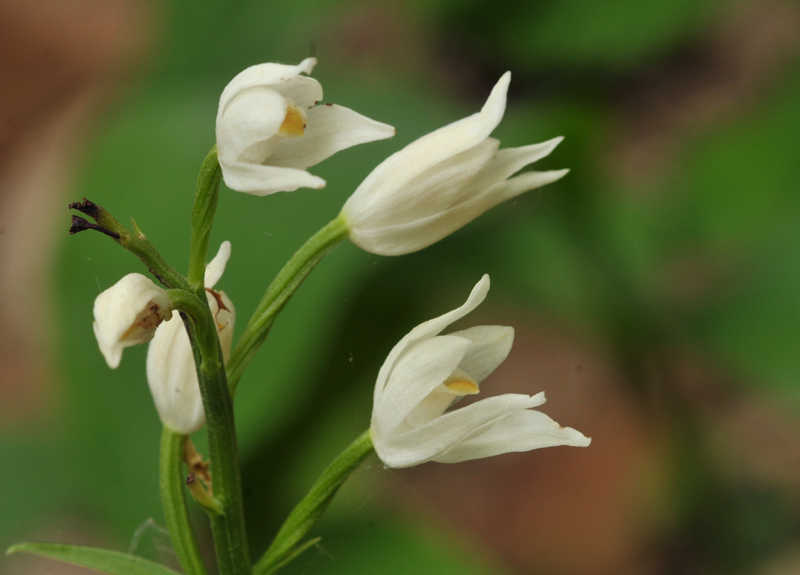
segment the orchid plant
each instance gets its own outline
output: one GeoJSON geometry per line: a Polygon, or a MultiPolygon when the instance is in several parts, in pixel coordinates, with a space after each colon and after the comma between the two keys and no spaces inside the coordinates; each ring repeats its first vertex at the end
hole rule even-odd
{"type": "MultiPolygon", "coordinates": [[[[504,150],[490,135],[503,118],[511,73],[502,75],[480,112],[432,132],[400,150],[378,165],[345,203],[340,214],[302,245],[270,284],[234,346],[236,311],[230,297],[216,289],[232,252],[230,241],[223,242],[216,257],[206,264],[210,232],[215,216],[221,178],[231,190],[262,196],[281,191],[324,187],[326,182],[306,170],[344,148],[393,136],[395,129],[340,106],[323,104],[321,84],[310,76],[316,61],[310,58],[295,66],[271,63],[249,67],[234,78],[222,92],[216,123],[216,141],[201,167],[193,210],[188,273],[184,276],[165,260],[135,224],[128,230],[105,209],[88,200],[69,205],[94,221],[74,215],[70,233],[93,229],[110,237],[142,261],[161,286],[141,274],[131,273],[97,297],[94,308],[94,329],[100,350],[111,369],[118,367],[125,347],[150,341],[145,372],[163,428],[160,461],[160,488],[167,528],[182,571],[187,574],[262,575],[273,573],[319,540],[305,539],[345,479],[373,450],[386,467],[408,467],[430,461],[449,463],[559,445],[588,446],[591,439],[535,410],[545,402],[544,395],[507,394],[483,399],[465,407],[450,409],[464,396],[480,393],[482,383],[504,360],[512,347],[514,332],[510,326],[480,326],[441,335],[449,325],[475,309],[486,297],[491,283],[485,274],[461,307],[414,327],[390,352],[376,377],[372,419],[362,434],[333,461],[291,513],[262,556],[252,563],[246,537],[234,410],[234,393],[243,373],[264,342],[276,317],[316,264],[339,243],[348,238],[365,251],[381,255],[405,255],[435,243],[503,201],[562,178],[568,171],[518,171],[550,153],[562,139],[504,150]],[[216,565],[208,571],[189,517],[188,493],[207,513],[213,535],[216,565]],[[198,454],[188,436],[206,425],[209,461],[198,454]]],[[[44,543],[20,543],[8,551],[37,554],[116,575],[175,575],[174,569],[130,554],[94,548],[44,543]]]]}

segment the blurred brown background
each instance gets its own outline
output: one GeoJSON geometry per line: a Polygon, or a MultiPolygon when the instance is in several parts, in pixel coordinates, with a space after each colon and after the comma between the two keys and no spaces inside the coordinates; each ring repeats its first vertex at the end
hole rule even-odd
{"type": "MultiPolygon", "coordinates": [[[[800,572],[800,329],[800,164],[796,159],[800,129],[800,6],[793,1],[651,0],[544,0],[527,3],[468,0],[246,2],[0,1],[0,347],[0,543],[45,540],[95,544],[172,562],[161,516],[156,474],[159,425],[144,381],[144,348],[127,350],[120,370],[108,370],[90,332],[93,297],[139,264],[98,234],[67,237],[69,202],[87,196],[122,219],[131,215],[177,267],[187,260],[189,212],[198,165],[213,142],[216,102],[225,83],[246,65],[316,56],[326,98],[397,126],[397,138],[341,153],[312,170],[328,180],[328,188],[255,198],[223,190],[212,244],[231,239],[234,253],[221,287],[235,300],[242,326],[270,279],[301,242],[336,214],[347,196],[381,159],[422,134],[477,110],[500,74],[513,70],[508,113],[495,134],[508,147],[564,135],[567,140],[536,169],[571,168],[565,180],[496,209],[438,245],[405,258],[379,258],[342,245],[314,272],[282,316],[237,397],[252,550],[260,554],[281,519],[329,460],[369,423],[371,384],[389,348],[411,327],[458,304],[484,271],[492,275],[490,299],[466,322],[515,325],[517,341],[508,361],[488,380],[484,394],[547,391],[546,413],[594,438],[589,449],[553,449],[455,465],[428,464],[401,472],[383,470],[376,458],[355,476],[317,529],[324,541],[285,570],[289,573],[522,573],[562,575],[748,573],[782,575],[800,572]]],[[[0,562],[0,573],[84,572],[16,555],[0,562]]]]}

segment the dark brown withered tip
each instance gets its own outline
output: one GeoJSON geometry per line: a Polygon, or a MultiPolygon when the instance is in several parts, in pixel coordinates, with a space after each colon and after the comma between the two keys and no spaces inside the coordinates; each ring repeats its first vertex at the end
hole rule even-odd
{"type": "Polygon", "coordinates": [[[73,202],[69,204],[69,209],[74,209],[79,211],[91,217],[96,220],[100,215],[103,210],[103,208],[85,198],[84,197],[82,202],[73,202]]]}
{"type": "Polygon", "coordinates": [[[116,240],[120,239],[120,235],[97,224],[92,223],[81,217],[73,215],[71,225],[69,229],[69,234],[75,234],[82,231],[90,229],[98,231],[111,237],[116,240]]]}

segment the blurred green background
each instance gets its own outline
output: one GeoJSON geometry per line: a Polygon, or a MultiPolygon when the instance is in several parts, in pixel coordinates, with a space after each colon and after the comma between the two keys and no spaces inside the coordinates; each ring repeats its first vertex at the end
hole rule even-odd
{"type": "MultiPolygon", "coordinates": [[[[310,170],[328,180],[328,187],[258,198],[222,189],[210,251],[227,238],[234,255],[219,285],[236,303],[240,331],[273,275],[303,241],[333,217],[361,180],[386,156],[429,131],[476,111],[505,69],[513,72],[507,115],[494,135],[509,147],[565,136],[566,140],[535,169],[571,168],[564,180],[501,206],[432,248],[401,258],[373,257],[346,242],[324,260],[280,316],[266,345],[243,379],[236,400],[252,551],[258,557],[282,518],[331,458],[368,425],[373,377],[391,346],[414,325],[459,305],[483,272],[492,275],[491,296],[468,323],[507,323],[517,327],[517,346],[485,393],[548,391],[547,413],[594,438],[590,448],[548,450],[453,466],[430,464],[402,473],[384,470],[374,457],[355,475],[315,531],[324,541],[287,568],[285,573],[553,573],[557,574],[800,573],[800,163],[797,159],[800,128],[800,5],[780,0],[543,0],[532,2],[457,0],[226,2],[190,0],[137,4],[118,0],[104,7],[106,18],[88,19],[101,42],[130,44],[124,57],[81,77],[79,86],[103,85],[103,95],[63,141],[73,152],[61,192],[51,194],[52,251],[42,250],[47,302],[7,300],[5,306],[48,310],[24,362],[51,366],[46,376],[12,377],[27,366],[4,365],[0,454],[0,547],[31,539],[95,544],[173,562],[161,515],[157,476],[159,424],[144,377],[145,346],[130,348],[118,370],[108,370],[94,342],[90,316],[94,297],[140,264],[101,235],[66,236],[70,214],[60,206],[86,196],[122,219],[131,216],[178,268],[187,263],[189,213],[199,163],[214,141],[214,122],[220,90],[243,67],[266,61],[295,62],[314,54],[325,98],[397,127],[396,138],[344,151],[310,170]]],[[[26,17],[21,6],[4,10],[6,69],[55,82],[61,77],[31,64],[43,39],[70,34],[43,5],[26,17]],[[33,29],[28,44],[15,40],[20,20],[33,29]]],[[[62,572],[57,565],[17,556],[0,561],[0,573],[62,572]]],[[[42,100],[48,114],[26,116],[18,125],[46,126],[60,117],[42,100]]],[[[6,150],[28,133],[5,131],[6,150]]],[[[49,66],[61,66],[60,54],[44,51],[49,66]]],[[[70,0],[72,8],[97,9],[96,3],[70,0]]],[[[3,220],[22,217],[5,204],[3,220]]]]}

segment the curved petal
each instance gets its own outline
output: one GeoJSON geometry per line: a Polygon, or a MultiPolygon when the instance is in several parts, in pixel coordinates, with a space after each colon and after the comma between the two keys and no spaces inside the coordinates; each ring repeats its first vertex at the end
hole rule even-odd
{"type": "Polygon", "coordinates": [[[395,133],[394,128],[366,117],[348,108],[332,104],[326,104],[309,109],[307,115],[307,124],[302,137],[283,139],[269,158],[269,164],[275,166],[305,169],[326,159],[337,152],[359,144],[392,137],[395,133]]]}
{"type": "Polygon", "coordinates": [[[264,162],[272,151],[274,144],[265,149],[257,144],[271,142],[277,135],[286,117],[288,106],[286,99],[274,90],[263,87],[254,87],[239,94],[229,105],[225,114],[217,116],[216,133],[220,163],[236,161],[244,161],[260,163],[264,162]]]}
{"type": "Polygon", "coordinates": [[[373,425],[375,449],[382,461],[390,467],[406,467],[416,465],[434,459],[443,454],[472,433],[476,429],[506,415],[511,412],[536,407],[545,401],[542,393],[532,397],[518,394],[509,394],[488,398],[454,411],[445,414],[424,426],[399,435],[382,438],[373,425]]]}
{"type": "Polygon", "coordinates": [[[388,378],[399,357],[416,342],[437,335],[447,326],[466,315],[473,310],[486,298],[490,285],[489,275],[485,274],[473,288],[465,303],[454,310],[416,326],[393,347],[379,371],[374,392],[374,405],[378,402],[382,394],[388,378]]]}
{"type": "Polygon", "coordinates": [[[223,241],[221,244],[217,254],[206,266],[204,278],[204,285],[208,288],[212,288],[222,276],[231,254],[231,243],[228,241],[223,241]]]}
{"type": "Polygon", "coordinates": [[[448,335],[465,338],[471,341],[471,345],[458,367],[469,375],[478,385],[499,366],[507,357],[512,347],[514,339],[514,328],[505,326],[477,326],[468,329],[451,333],[448,335]]]}
{"type": "Polygon", "coordinates": [[[205,416],[190,343],[183,323],[177,311],[173,313],[173,320],[159,327],[148,349],[146,368],[147,378],[156,407],[163,423],[175,431],[184,434],[190,434],[202,427],[205,422],[205,416]]]}
{"type": "Polygon", "coordinates": [[[247,68],[235,76],[222,92],[218,111],[217,122],[226,109],[233,98],[243,91],[256,86],[270,86],[287,82],[303,73],[310,74],[316,62],[316,58],[307,58],[297,65],[288,65],[273,63],[265,63],[252,66],[247,68]]]}
{"type": "Polygon", "coordinates": [[[119,366],[124,348],[149,341],[153,338],[157,326],[163,321],[171,317],[171,302],[167,293],[142,274],[132,273],[126,275],[110,288],[99,294],[95,300],[93,310],[94,319],[93,328],[100,350],[109,366],[113,369],[119,366]]]}
{"type": "Polygon", "coordinates": [[[522,452],[540,448],[564,445],[582,447],[588,446],[592,441],[574,428],[563,428],[545,414],[534,410],[522,410],[513,412],[485,426],[434,459],[436,462],[451,463],[487,457],[509,452],[522,452]]]}
{"type": "Polygon", "coordinates": [[[408,415],[406,421],[411,428],[418,428],[428,424],[434,419],[442,415],[456,400],[461,399],[462,395],[455,393],[444,385],[440,384],[413,409],[408,415]]]}
{"type": "Polygon", "coordinates": [[[270,87],[281,94],[281,95],[290,100],[297,106],[306,110],[316,105],[322,100],[323,92],[321,85],[318,80],[304,76],[299,76],[283,83],[273,85],[270,87]]]}
{"type": "Polygon", "coordinates": [[[506,72],[494,87],[487,101],[480,112],[436,130],[418,139],[388,158],[372,171],[347,201],[343,210],[355,216],[359,211],[358,204],[366,205],[373,200],[367,197],[377,194],[382,198],[390,197],[396,191],[417,175],[451,157],[477,145],[488,137],[502,119],[505,109],[507,92],[510,80],[510,72],[506,72]]]}
{"type": "Polygon", "coordinates": [[[406,352],[396,363],[388,379],[381,396],[373,405],[372,423],[383,437],[397,432],[409,414],[436,388],[449,377],[460,363],[471,344],[469,340],[448,335],[435,337],[421,341],[409,347],[406,352]]]}
{"type": "Polygon", "coordinates": [[[301,170],[240,162],[224,163],[220,156],[220,163],[223,169],[223,178],[226,184],[230,189],[255,195],[262,196],[281,191],[293,191],[299,188],[308,188],[321,189],[327,184],[323,179],[301,170]]]}

